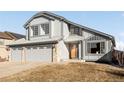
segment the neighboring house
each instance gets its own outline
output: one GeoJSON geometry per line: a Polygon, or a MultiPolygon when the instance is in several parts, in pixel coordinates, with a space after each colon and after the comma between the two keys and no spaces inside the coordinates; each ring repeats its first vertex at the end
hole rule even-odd
{"type": "Polygon", "coordinates": [[[9,47],[5,46],[12,43],[16,40],[21,39],[19,38],[24,38],[24,35],[22,35],[10,32],[4,31],[6,32],[0,32],[0,62],[7,61],[8,61],[9,57],[9,47]]]}
{"type": "Polygon", "coordinates": [[[70,21],[63,17],[50,12],[39,12],[33,16],[25,23],[24,27],[26,30],[26,41],[24,38],[19,40],[18,40],[12,44],[8,45],[11,47],[11,61],[14,62],[61,62],[72,59],[76,59],[90,61],[97,61],[101,59],[103,61],[112,61],[111,52],[115,46],[115,41],[113,36],[104,33],[78,24],[70,21]]]}

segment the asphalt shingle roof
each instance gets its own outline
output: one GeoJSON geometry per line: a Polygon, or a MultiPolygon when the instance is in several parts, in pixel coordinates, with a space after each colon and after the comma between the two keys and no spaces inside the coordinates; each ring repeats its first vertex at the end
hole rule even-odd
{"type": "Polygon", "coordinates": [[[3,39],[14,40],[12,39],[17,40],[23,38],[25,38],[25,36],[23,35],[11,32],[6,31],[4,32],[0,32],[0,38],[3,39]]]}

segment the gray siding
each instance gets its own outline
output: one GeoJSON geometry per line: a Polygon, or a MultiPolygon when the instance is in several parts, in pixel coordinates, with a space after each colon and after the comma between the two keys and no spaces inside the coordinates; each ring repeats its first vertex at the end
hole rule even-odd
{"type": "Polygon", "coordinates": [[[33,19],[30,23],[30,26],[40,24],[44,23],[48,23],[49,21],[49,20],[43,17],[41,17],[33,19]]]}
{"type": "MultiPolygon", "coordinates": [[[[39,18],[34,19],[30,22],[29,26],[45,23],[49,23],[50,25],[49,27],[50,31],[49,35],[42,35],[37,37],[33,37],[32,38],[33,34],[30,26],[29,29],[29,33],[26,33],[26,36],[28,40],[28,35],[30,36],[30,40],[37,40],[50,38],[55,37],[62,37],[63,35],[63,40],[59,41],[59,43],[57,45],[57,60],[59,61],[64,60],[68,60],[69,58],[69,51],[67,43],[66,45],[64,41],[70,34],[69,28],[67,23],[56,19],[54,20],[49,20],[43,17],[41,17],[39,18]]],[[[111,40],[109,40],[104,37],[101,38],[103,38],[102,40],[98,40],[100,43],[101,41],[105,42],[105,54],[88,54],[87,51],[87,39],[92,36],[97,35],[95,34],[92,32],[92,33],[89,31],[84,30],[80,29],[81,30],[82,30],[82,36],[83,38],[80,44],[79,45],[79,59],[82,59],[88,61],[95,61],[101,58],[105,55],[111,51],[112,44],[111,40]]],[[[40,55],[44,55],[42,54],[40,54],[36,53],[38,54],[36,58],[38,59],[40,55]]],[[[30,61],[36,59],[32,57],[31,57],[30,61]]],[[[52,54],[49,52],[47,56],[50,56],[48,55],[53,56],[49,54],[52,54]]],[[[48,51],[44,49],[41,51],[44,53],[43,51],[48,51]]],[[[105,58],[105,59],[109,59],[109,56],[105,58]]],[[[96,41],[91,41],[94,42],[98,42],[96,41]]],[[[44,56],[42,57],[46,59],[44,56]]],[[[41,31],[40,33],[42,33],[41,31]]],[[[33,49],[32,51],[34,51],[33,49]]]]}
{"type": "Polygon", "coordinates": [[[63,22],[63,35],[65,40],[69,35],[69,28],[67,24],[68,23],[63,22]]]}
{"type": "Polygon", "coordinates": [[[49,20],[45,18],[41,17],[39,18],[34,19],[30,22],[29,27],[29,28],[28,30],[27,28],[26,34],[26,38],[28,41],[28,34],[30,36],[30,40],[37,40],[42,39],[46,39],[54,37],[61,37],[62,36],[62,32],[61,28],[62,30],[61,25],[61,21],[57,20],[58,19],[53,20],[49,20]],[[34,37],[33,36],[33,32],[31,28],[31,26],[35,25],[39,25],[44,23],[49,23],[49,35],[42,35],[42,29],[40,28],[41,29],[40,34],[40,36],[34,37]],[[29,29],[29,33],[28,32],[29,29]]]}
{"type": "MultiPolygon", "coordinates": [[[[87,39],[92,36],[94,35],[96,35],[85,31],[83,33],[84,40],[83,41],[82,47],[83,51],[82,49],[83,54],[82,59],[86,60],[87,61],[96,61],[100,59],[105,55],[111,51],[111,48],[110,48],[112,45],[111,41],[103,37],[102,38],[104,39],[96,41],[90,41],[93,42],[105,42],[105,54],[88,54],[87,51],[87,39]]],[[[109,57],[106,57],[105,60],[109,60],[109,57]]]]}
{"type": "Polygon", "coordinates": [[[52,22],[52,37],[60,37],[61,35],[61,21],[57,20],[53,21],[52,22]]]}
{"type": "MultiPolygon", "coordinates": [[[[49,23],[49,25],[51,25],[51,24],[50,20],[47,19],[43,17],[39,17],[41,18],[36,18],[31,21],[29,25],[29,33],[30,37],[29,35],[31,41],[32,40],[36,40],[43,39],[50,38],[50,34],[48,35],[42,35],[42,31],[43,32],[41,28],[40,26],[41,31],[40,32],[40,36],[34,37],[33,36],[33,32],[31,28],[31,26],[38,25],[40,25],[44,23],[49,23]]],[[[28,34],[26,36],[28,39],[28,34]]],[[[51,31],[51,28],[48,29],[51,31]]],[[[27,31],[28,33],[28,28],[27,31]]],[[[51,27],[52,26],[50,26],[50,27],[51,27]]]]}

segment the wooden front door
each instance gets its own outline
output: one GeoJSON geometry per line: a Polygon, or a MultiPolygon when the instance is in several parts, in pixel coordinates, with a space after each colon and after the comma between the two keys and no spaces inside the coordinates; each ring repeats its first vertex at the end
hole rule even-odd
{"type": "Polygon", "coordinates": [[[71,59],[75,59],[78,58],[78,44],[70,44],[70,57],[71,59]]]}

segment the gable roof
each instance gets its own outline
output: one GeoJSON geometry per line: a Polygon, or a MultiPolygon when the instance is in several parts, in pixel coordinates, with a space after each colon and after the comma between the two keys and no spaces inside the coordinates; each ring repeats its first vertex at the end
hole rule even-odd
{"type": "Polygon", "coordinates": [[[20,34],[12,32],[5,31],[5,33],[9,35],[11,37],[16,40],[23,38],[25,38],[25,35],[20,34]]]}
{"type": "Polygon", "coordinates": [[[12,38],[5,33],[4,32],[0,32],[0,39],[6,39],[11,40],[12,38]]]}
{"type": "Polygon", "coordinates": [[[115,42],[114,36],[107,34],[97,30],[84,26],[73,22],[68,20],[65,18],[56,14],[46,11],[42,11],[44,12],[39,12],[33,16],[24,24],[24,28],[27,28],[28,24],[34,19],[42,16],[45,17],[46,17],[51,20],[57,19],[65,22],[69,24],[74,25],[83,29],[89,32],[97,34],[105,37],[111,40],[114,46],[116,45],[115,42]]]}
{"type": "Polygon", "coordinates": [[[13,40],[14,39],[15,40],[20,39],[26,37],[23,35],[11,32],[6,31],[4,32],[0,32],[0,38],[3,39],[13,40]]]}

